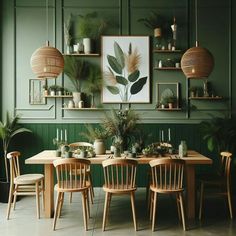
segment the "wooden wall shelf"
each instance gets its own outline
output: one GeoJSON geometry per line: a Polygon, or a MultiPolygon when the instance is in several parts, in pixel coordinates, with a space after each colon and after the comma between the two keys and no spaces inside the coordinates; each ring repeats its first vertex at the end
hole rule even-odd
{"type": "Polygon", "coordinates": [[[224,98],[222,97],[219,96],[215,97],[189,97],[190,100],[221,100],[224,98]]]}
{"type": "Polygon", "coordinates": [[[180,111],[183,109],[179,108],[170,108],[172,109],[168,108],[157,108],[158,111],[180,111]]]}
{"type": "Polygon", "coordinates": [[[78,110],[78,111],[82,110],[93,111],[103,110],[103,108],[67,108],[65,107],[61,109],[65,110],[69,110],[74,111],[78,110]]]}
{"type": "Polygon", "coordinates": [[[154,49],[153,52],[156,53],[180,53],[183,51],[179,50],[168,50],[154,49]]]}
{"type": "Polygon", "coordinates": [[[46,98],[71,98],[74,96],[70,95],[53,95],[55,96],[48,95],[43,96],[46,98]]]}
{"type": "Polygon", "coordinates": [[[180,71],[183,69],[176,67],[154,67],[154,70],[174,70],[172,71],[178,70],[176,71],[180,71]]]}
{"type": "Polygon", "coordinates": [[[85,56],[92,57],[97,57],[101,55],[97,53],[84,54],[82,53],[74,53],[72,54],[64,54],[62,55],[69,56],[79,56],[84,57],[82,56],[87,57],[85,56]]]}

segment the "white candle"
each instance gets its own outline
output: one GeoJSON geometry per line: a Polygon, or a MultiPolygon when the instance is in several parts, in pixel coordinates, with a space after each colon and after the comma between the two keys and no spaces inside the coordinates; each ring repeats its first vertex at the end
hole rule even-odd
{"type": "Polygon", "coordinates": [[[67,142],[67,129],[65,129],[65,142],[67,142]]]}
{"type": "Polygon", "coordinates": [[[162,143],[164,140],[164,131],[162,129],[162,143]]]}
{"type": "Polygon", "coordinates": [[[170,127],[168,130],[168,139],[170,143],[171,139],[170,129],[170,127]]]}
{"type": "Polygon", "coordinates": [[[56,140],[59,141],[59,131],[57,127],[57,133],[56,140]]]}
{"type": "Polygon", "coordinates": [[[61,129],[61,141],[63,141],[63,131],[61,129]]]}
{"type": "Polygon", "coordinates": [[[161,142],[162,141],[161,138],[161,130],[159,130],[159,141],[161,142]]]}

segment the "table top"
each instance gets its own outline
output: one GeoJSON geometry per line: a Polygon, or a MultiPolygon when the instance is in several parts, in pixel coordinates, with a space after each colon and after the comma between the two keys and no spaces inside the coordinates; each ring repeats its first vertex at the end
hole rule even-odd
{"type": "MultiPolygon", "coordinates": [[[[61,157],[56,157],[56,151],[54,150],[45,150],[31,157],[26,159],[25,162],[27,164],[53,164],[53,161],[56,160],[61,159],[61,157]]],[[[191,165],[204,164],[212,164],[212,160],[209,158],[195,151],[191,150],[189,150],[187,156],[182,158],[186,163],[187,164],[191,165]]],[[[108,159],[111,154],[107,153],[107,154],[100,155],[96,155],[96,157],[88,158],[90,160],[91,164],[100,164],[106,159],[108,159]]],[[[147,164],[152,160],[157,158],[161,158],[163,157],[149,156],[141,155],[133,159],[137,160],[139,164],[147,164]]],[[[175,157],[178,155],[169,155],[165,157],[177,158],[175,157]]]]}

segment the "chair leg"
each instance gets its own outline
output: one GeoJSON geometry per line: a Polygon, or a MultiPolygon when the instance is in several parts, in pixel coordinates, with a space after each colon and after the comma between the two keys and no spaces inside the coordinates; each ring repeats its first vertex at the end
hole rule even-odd
{"type": "Polygon", "coordinates": [[[136,232],[137,230],[136,215],[135,208],[135,196],[134,192],[131,192],[131,201],[132,211],[134,226],[136,232]]]}
{"type": "Polygon", "coordinates": [[[231,200],[231,195],[229,190],[227,190],[227,194],[228,204],[230,214],[230,218],[233,219],[232,203],[231,200]]]}
{"type": "MultiPolygon", "coordinates": [[[[89,180],[91,185],[90,189],[91,189],[93,199],[95,197],[93,185],[92,176],[90,172],[89,171],[88,178],[89,180]]],[[[93,204],[93,201],[92,202],[93,204]]]]}
{"type": "Polygon", "coordinates": [[[53,226],[53,230],[55,230],[56,226],[56,222],[58,218],[59,212],[59,206],[61,195],[63,193],[59,192],[58,191],[56,202],[54,215],[53,226]]]}
{"type": "Polygon", "coordinates": [[[70,192],[69,201],[69,203],[72,203],[72,192],[70,192]]]}
{"type": "Polygon", "coordinates": [[[66,193],[62,192],[59,200],[59,204],[58,217],[60,218],[61,217],[61,213],[64,201],[64,194],[66,193]]]}
{"type": "Polygon", "coordinates": [[[204,187],[204,183],[201,183],[200,190],[200,200],[199,215],[199,220],[201,220],[202,216],[202,209],[203,201],[204,187]]]}
{"type": "Polygon", "coordinates": [[[91,190],[87,190],[86,193],[87,209],[87,214],[89,219],[91,217],[90,214],[90,210],[89,197],[90,193],[88,192],[91,190]]]}
{"type": "Polygon", "coordinates": [[[10,213],[12,201],[13,197],[14,187],[13,185],[11,186],[10,187],[9,195],[8,202],[7,213],[7,217],[6,217],[8,221],[9,219],[10,213]]]}
{"type": "Polygon", "coordinates": [[[107,218],[108,209],[109,201],[109,194],[110,193],[106,192],[105,199],[104,208],[103,219],[102,230],[105,231],[105,229],[107,218]]]}
{"type": "Polygon", "coordinates": [[[155,221],[156,213],[157,199],[157,192],[154,192],[153,208],[152,211],[153,211],[152,214],[153,212],[152,217],[152,231],[154,231],[155,227],[155,221]]]}
{"type": "Polygon", "coordinates": [[[149,202],[150,200],[149,206],[150,204],[149,215],[149,219],[151,222],[152,218],[153,206],[153,200],[154,202],[153,198],[154,200],[154,195],[153,191],[150,191],[150,198],[149,202]]]}
{"type": "Polygon", "coordinates": [[[84,223],[85,231],[89,230],[88,229],[88,224],[87,219],[88,221],[87,212],[87,204],[86,195],[86,191],[81,192],[82,194],[82,198],[83,212],[84,223]]]}
{"type": "Polygon", "coordinates": [[[178,213],[178,219],[181,220],[181,213],[180,204],[180,200],[178,194],[176,196],[177,209],[178,213]]]}
{"type": "Polygon", "coordinates": [[[184,231],[186,231],[185,218],[184,210],[183,203],[183,198],[182,193],[179,193],[180,208],[181,210],[182,222],[184,231]]]}
{"type": "Polygon", "coordinates": [[[36,182],[35,185],[36,200],[36,206],[37,214],[37,218],[40,219],[40,207],[39,192],[39,182],[36,182]]]}
{"type": "MultiPolygon", "coordinates": [[[[14,194],[13,205],[13,210],[15,210],[16,203],[17,195],[18,194],[14,194]]],[[[15,189],[14,192],[17,193],[18,187],[18,185],[15,185],[15,189]]]]}

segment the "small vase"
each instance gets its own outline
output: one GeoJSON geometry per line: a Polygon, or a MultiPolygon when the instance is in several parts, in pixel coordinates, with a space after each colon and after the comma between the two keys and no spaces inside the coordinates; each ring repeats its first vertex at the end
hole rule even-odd
{"type": "Polygon", "coordinates": [[[61,157],[61,150],[56,150],[56,157],[61,157]]]}
{"type": "Polygon", "coordinates": [[[182,157],[186,157],[187,155],[187,146],[186,141],[182,140],[179,146],[179,155],[182,159],[182,157]]]}
{"type": "Polygon", "coordinates": [[[88,153],[87,151],[81,151],[80,154],[81,159],[82,158],[86,158],[88,153]]]}
{"type": "Polygon", "coordinates": [[[78,108],[79,107],[79,103],[81,100],[81,93],[79,92],[73,92],[73,99],[75,108],[78,108]]]}
{"type": "Polygon", "coordinates": [[[105,153],[105,145],[103,140],[101,139],[95,139],[94,144],[94,148],[96,155],[106,154],[105,153]]]}
{"type": "Polygon", "coordinates": [[[119,147],[115,147],[114,152],[114,157],[121,157],[121,148],[119,147]]]}
{"type": "Polygon", "coordinates": [[[85,54],[90,54],[92,51],[91,39],[89,38],[85,38],[83,39],[84,51],[85,54]]]}

